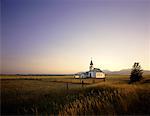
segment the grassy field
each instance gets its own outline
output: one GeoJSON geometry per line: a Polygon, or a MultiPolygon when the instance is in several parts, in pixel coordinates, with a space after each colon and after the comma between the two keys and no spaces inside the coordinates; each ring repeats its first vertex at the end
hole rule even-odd
{"type": "Polygon", "coordinates": [[[1,76],[1,113],[4,115],[20,115],[24,114],[31,115],[97,115],[99,114],[106,115],[110,114],[115,115],[125,114],[140,115],[150,115],[150,75],[144,76],[145,78],[144,80],[138,83],[132,84],[128,84],[129,79],[129,75],[107,75],[105,83],[103,80],[95,79],[84,79],[82,80],[78,79],[74,79],[73,76],[1,76]],[[80,83],[84,80],[84,84],[80,83]]]}

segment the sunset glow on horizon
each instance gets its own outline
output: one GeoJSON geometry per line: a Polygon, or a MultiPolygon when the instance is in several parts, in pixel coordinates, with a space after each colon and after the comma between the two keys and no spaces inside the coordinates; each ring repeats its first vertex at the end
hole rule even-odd
{"type": "Polygon", "coordinates": [[[143,70],[150,70],[150,1],[148,0],[105,0],[87,0],[89,1],[81,0],[74,1],[64,0],[2,0],[1,4],[2,8],[2,14],[1,23],[2,27],[1,38],[1,73],[8,74],[13,74],[20,73],[27,74],[31,73],[40,74],[55,74],[74,73],[88,70],[91,58],[93,59],[94,67],[100,68],[102,70],[112,70],[112,71],[131,68],[134,62],[139,62],[143,70]]]}

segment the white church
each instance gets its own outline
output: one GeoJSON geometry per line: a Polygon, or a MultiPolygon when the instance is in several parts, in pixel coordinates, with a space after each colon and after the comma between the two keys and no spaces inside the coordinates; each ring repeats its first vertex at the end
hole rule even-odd
{"type": "Polygon", "coordinates": [[[92,60],[91,60],[89,68],[89,71],[85,72],[78,73],[73,76],[76,78],[98,78],[105,79],[105,73],[100,70],[99,68],[95,68],[94,69],[93,64],[92,60]]]}

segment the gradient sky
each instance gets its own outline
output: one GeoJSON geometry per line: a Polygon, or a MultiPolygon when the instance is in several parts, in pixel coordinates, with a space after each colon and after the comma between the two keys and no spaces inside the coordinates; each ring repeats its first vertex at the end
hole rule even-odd
{"type": "Polygon", "coordinates": [[[2,73],[41,73],[45,74],[52,73],[73,73],[88,70],[91,57],[93,58],[94,67],[101,68],[99,69],[118,70],[131,68],[134,62],[140,62],[143,69],[150,70],[150,0],[1,0],[1,24],[2,28],[1,37],[1,69],[2,73]]]}

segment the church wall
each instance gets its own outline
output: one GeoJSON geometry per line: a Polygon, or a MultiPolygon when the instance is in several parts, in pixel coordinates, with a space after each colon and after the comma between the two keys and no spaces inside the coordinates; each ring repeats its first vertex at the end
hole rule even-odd
{"type": "Polygon", "coordinates": [[[93,76],[95,79],[96,75],[96,72],[93,72],[93,76]]]}
{"type": "Polygon", "coordinates": [[[101,72],[96,72],[96,78],[105,78],[105,74],[101,72]]]}
{"type": "Polygon", "coordinates": [[[88,77],[95,77],[94,73],[95,72],[91,71],[88,73],[88,77]]]}

